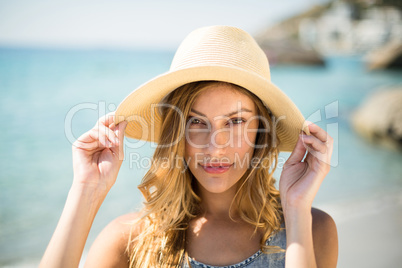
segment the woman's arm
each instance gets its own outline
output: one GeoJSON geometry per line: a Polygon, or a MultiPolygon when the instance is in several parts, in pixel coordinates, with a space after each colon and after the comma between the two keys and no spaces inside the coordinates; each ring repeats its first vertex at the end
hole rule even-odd
{"type": "Polygon", "coordinates": [[[78,267],[79,262],[85,245],[86,240],[96,214],[103,200],[103,197],[98,197],[89,190],[73,185],[71,188],[67,198],[65,206],[55,231],[40,263],[40,267],[78,267]]]}
{"type": "Polygon", "coordinates": [[[106,226],[95,240],[91,247],[85,262],[85,267],[104,267],[129,268],[130,252],[126,250],[130,239],[132,240],[139,234],[140,230],[139,225],[134,223],[139,218],[139,214],[135,213],[131,213],[119,217],[106,226]]]}
{"type": "Polygon", "coordinates": [[[292,215],[300,215],[290,218],[286,220],[287,238],[286,267],[336,267],[338,255],[338,241],[336,224],[330,216],[324,212],[313,207],[310,212],[294,214],[292,215]],[[308,265],[303,266],[304,263],[308,265]]]}
{"type": "Polygon", "coordinates": [[[316,261],[318,267],[336,267],[338,256],[338,241],[337,228],[335,223],[331,216],[324,212],[318,209],[313,208],[311,212],[313,219],[312,228],[313,232],[313,236],[314,250],[316,261]]]}
{"type": "Polygon", "coordinates": [[[330,167],[330,163],[333,147],[333,139],[322,129],[316,125],[311,123],[308,127],[312,136],[300,135],[299,139],[294,150],[284,166],[280,180],[280,186],[281,200],[285,219],[287,240],[286,263],[286,267],[336,267],[337,258],[337,246],[336,229],[335,225],[328,215],[324,216],[314,211],[315,216],[312,215],[312,204],[314,199],[323,180],[329,171],[330,167]],[[325,235],[331,238],[325,241],[325,235]],[[334,251],[336,254],[334,258],[334,251]]]}
{"type": "Polygon", "coordinates": [[[123,146],[124,130],[127,123],[123,122],[117,126],[114,123],[114,114],[109,114],[100,118],[95,127],[81,136],[73,145],[73,161],[74,177],[72,185],[67,198],[66,203],[58,224],[51,240],[40,263],[40,267],[78,267],[88,234],[96,214],[107,194],[115,181],[123,159],[123,146]]]}

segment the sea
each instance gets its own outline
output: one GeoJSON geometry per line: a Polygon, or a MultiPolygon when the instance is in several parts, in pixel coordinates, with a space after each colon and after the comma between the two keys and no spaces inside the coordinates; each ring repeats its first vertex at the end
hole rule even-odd
{"type": "MultiPolygon", "coordinates": [[[[93,127],[99,117],[115,109],[128,93],[150,79],[167,71],[174,55],[174,51],[131,50],[71,50],[8,48],[2,47],[0,51],[0,113],[3,120],[0,138],[0,267],[37,267],[59,219],[73,178],[71,149],[73,141],[83,133],[93,127]]],[[[351,116],[370,94],[376,91],[402,85],[402,72],[394,70],[368,71],[361,55],[325,57],[325,66],[271,66],[272,81],[284,91],[300,109],[305,117],[328,131],[335,141],[331,170],[323,182],[314,202],[314,206],[346,209],[345,205],[384,196],[402,194],[402,153],[370,143],[356,133],[351,123],[351,116]]],[[[138,160],[152,156],[155,145],[148,143],[135,147],[136,141],[126,140],[127,145],[124,161],[116,183],[105,200],[95,220],[85,248],[85,253],[104,226],[118,216],[141,208],[143,199],[137,187],[147,169],[147,162],[138,160]]],[[[281,168],[290,153],[283,153],[280,158],[275,176],[279,179],[281,168]]]]}

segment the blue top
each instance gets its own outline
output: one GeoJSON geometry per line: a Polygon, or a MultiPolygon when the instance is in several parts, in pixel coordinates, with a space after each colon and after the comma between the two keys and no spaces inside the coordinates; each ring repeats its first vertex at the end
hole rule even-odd
{"type": "MultiPolygon", "coordinates": [[[[191,257],[188,257],[188,261],[183,260],[182,268],[244,268],[242,267],[251,268],[281,268],[285,267],[285,252],[279,253],[265,254],[260,250],[245,260],[241,262],[234,264],[226,266],[214,266],[202,263],[192,259],[191,257]]],[[[266,242],[267,245],[276,246],[286,249],[286,230],[283,228],[277,233],[270,237],[266,242]]]]}

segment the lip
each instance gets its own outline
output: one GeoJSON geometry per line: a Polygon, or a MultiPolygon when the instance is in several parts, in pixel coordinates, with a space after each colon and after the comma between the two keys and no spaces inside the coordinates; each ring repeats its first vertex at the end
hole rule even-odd
{"type": "Polygon", "coordinates": [[[205,172],[215,174],[221,174],[226,172],[230,169],[233,164],[221,163],[208,163],[204,164],[199,164],[204,170],[205,172]]]}

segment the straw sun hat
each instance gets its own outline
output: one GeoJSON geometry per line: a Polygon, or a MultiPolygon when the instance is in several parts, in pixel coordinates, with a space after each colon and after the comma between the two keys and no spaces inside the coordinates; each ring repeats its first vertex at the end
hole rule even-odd
{"type": "Polygon", "coordinates": [[[238,85],[250,91],[260,98],[271,111],[276,118],[281,118],[276,125],[277,134],[281,142],[278,149],[282,151],[293,151],[299,134],[302,129],[309,135],[303,115],[289,97],[271,82],[269,64],[265,54],[253,38],[243,30],[228,26],[212,26],[198,29],[190,33],[180,45],[174,57],[169,71],[152,79],[139,87],[127,96],[118,107],[115,114],[116,124],[126,119],[129,123],[126,128],[125,135],[131,138],[154,142],[158,142],[160,135],[161,117],[157,110],[151,108],[152,104],[158,104],[168,93],[185,84],[198,81],[210,80],[227,82],[238,85]]]}

